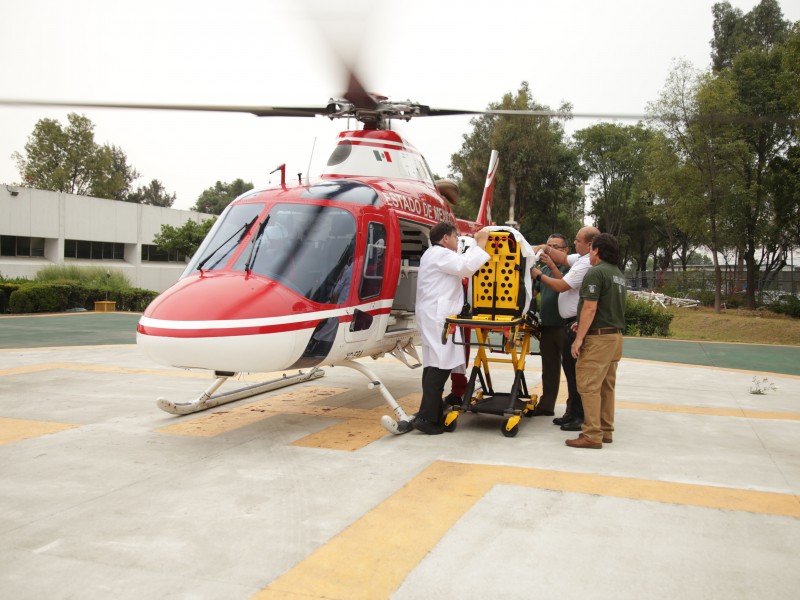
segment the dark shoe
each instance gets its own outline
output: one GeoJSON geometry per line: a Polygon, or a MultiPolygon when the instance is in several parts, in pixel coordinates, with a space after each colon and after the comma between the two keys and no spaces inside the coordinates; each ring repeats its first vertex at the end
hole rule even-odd
{"type": "Polygon", "coordinates": [[[461,406],[463,402],[462,401],[462,397],[456,395],[451,393],[452,394],[447,395],[444,399],[445,404],[452,406],[461,406]]]}
{"type": "Polygon", "coordinates": [[[439,424],[433,423],[424,419],[418,417],[414,419],[413,424],[414,429],[426,434],[431,435],[436,435],[444,433],[444,427],[439,424]]]}
{"type": "Polygon", "coordinates": [[[566,431],[581,431],[583,423],[583,419],[572,419],[574,420],[568,421],[561,425],[561,430],[566,431]]]}
{"type": "Polygon", "coordinates": [[[537,416],[552,416],[554,415],[554,411],[552,411],[540,410],[538,406],[537,409],[536,407],[532,412],[532,416],[536,417],[537,416]]]}
{"type": "Polygon", "coordinates": [[[591,441],[587,438],[582,435],[575,439],[569,439],[565,441],[566,445],[574,448],[595,449],[602,449],[602,443],[594,442],[591,441]]]}
{"type": "Polygon", "coordinates": [[[566,411],[562,417],[561,417],[553,419],[553,423],[556,425],[560,426],[568,422],[573,420],[573,418],[571,414],[567,412],[566,411]]]}

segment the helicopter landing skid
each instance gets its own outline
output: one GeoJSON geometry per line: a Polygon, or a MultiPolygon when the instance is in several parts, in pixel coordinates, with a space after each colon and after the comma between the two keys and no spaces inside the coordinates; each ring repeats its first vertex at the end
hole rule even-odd
{"type": "Polygon", "coordinates": [[[259,394],[318,378],[324,376],[324,371],[315,367],[306,372],[300,371],[296,374],[265,382],[258,383],[215,396],[211,395],[234,373],[226,374],[216,373],[217,377],[211,385],[194,401],[181,403],[168,400],[162,397],[158,398],[157,403],[158,407],[169,413],[177,415],[186,415],[259,394]]]}
{"type": "Polygon", "coordinates": [[[387,415],[381,416],[381,425],[391,433],[397,435],[406,433],[412,430],[412,426],[413,416],[407,415],[403,409],[396,401],[383,383],[372,370],[360,363],[354,361],[347,360],[337,363],[337,366],[345,366],[353,369],[365,375],[370,381],[368,385],[368,389],[378,388],[385,400],[396,416],[397,420],[387,415]]]}

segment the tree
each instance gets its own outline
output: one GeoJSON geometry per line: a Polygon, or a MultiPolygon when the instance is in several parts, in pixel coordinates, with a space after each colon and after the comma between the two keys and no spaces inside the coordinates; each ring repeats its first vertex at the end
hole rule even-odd
{"type": "Polygon", "coordinates": [[[724,50],[719,53],[725,60],[715,60],[716,76],[727,83],[735,92],[739,139],[745,150],[736,155],[733,165],[740,178],[736,192],[731,197],[737,205],[732,215],[737,221],[735,244],[747,267],[746,299],[749,308],[755,308],[755,296],[761,267],[780,268],[780,260],[776,263],[769,260],[776,236],[780,234],[781,224],[774,221],[775,199],[768,184],[771,171],[784,168],[782,161],[791,147],[797,145],[795,124],[800,112],[798,104],[797,67],[787,69],[794,49],[789,22],[783,20],[777,0],[763,0],[748,13],[742,16],[741,11],[733,11],[727,3],[715,5],[715,39],[711,45],[724,50]],[[717,41],[716,34],[723,28],[725,32],[717,41]],[[725,25],[716,25],[716,17],[725,25]],[[727,35],[727,31],[735,31],[736,35],[727,35]]]}
{"type": "Polygon", "coordinates": [[[712,49],[712,65],[714,72],[721,72],[732,67],[736,55],[747,48],[758,48],[769,52],[775,45],[784,39],[788,30],[788,23],[783,21],[781,9],[777,0],[763,0],[745,15],[740,9],[734,9],[727,1],[715,4],[712,8],[714,37],[711,41],[712,49]]]}
{"type": "Polygon", "coordinates": [[[688,62],[680,61],[673,68],[658,99],[648,107],[654,125],[662,134],[652,156],[650,185],[666,205],[666,214],[690,235],[698,237],[711,251],[715,276],[715,311],[720,311],[722,277],[719,256],[729,244],[734,227],[735,213],[731,208],[737,188],[738,177],[732,166],[744,149],[740,140],[737,122],[732,116],[738,112],[734,88],[725,80],[697,72],[688,62]]]}
{"type": "Polygon", "coordinates": [[[169,253],[176,253],[183,256],[192,256],[197,250],[199,246],[210,230],[216,220],[216,216],[198,223],[190,219],[180,227],[175,227],[165,224],[161,226],[161,232],[154,239],[154,243],[162,250],[169,253]]]}
{"type": "MultiPolygon", "coordinates": [[[[500,153],[500,165],[496,181],[494,215],[498,222],[504,223],[506,214],[510,220],[519,221],[519,228],[528,239],[543,240],[556,230],[572,234],[580,227],[584,176],[576,150],[568,145],[563,126],[557,119],[546,117],[507,115],[484,115],[471,121],[472,131],[465,135],[461,150],[452,156],[450,167],[461,185],[462,199],[457,214],[463,217],[475,217],[481,198],[491,148],[500,153]]],[[[489,109],[547,109],[534,101],[527,82],[522,83],[516,95],[507,92],[500,103],[490,105],[489,109]]],[[[566,112],[571,107],[564,105],[559,109],[566,112]]]]}
{"type": "Polygon", "coordinates": [[[122,149],[116,146],[105,145],[98,149],[100,159],[104,167],[104,172],[108,175],[103,178],[97,178],[92,184],[91,196],[121,201],[126,200],[131,191],[132,183],[141,176],[132,165],[128,164],[126,155],[122,149]]]}
{"type": "Polygon", "coordinates": [[[128,202],[164,207],[171,207],[176,198],[176,193],[169,194],[159,180],[154,179],[146,186],[141,186],[135,191],[127,195],[124,200],[128,202]]]}
{"type": "Polygon", "coordinates": [[[68,125],[65,129],[58,121],[51,119],[42,119],[37,122],[25,146],[25,155],[15,152],[13,156],[24,184],[35,188],[79,195],[86,195],[117,200],[124,199],[128,192],[131,184],[139,175],[133,167],[128,165],[125,153],[117,146],[99,145],[94,142],[94,126],[89,119],[82,115],[71,112],[68,116],[68,125]]]}
{"type": "Polygon", "coordinates": [[[654,199],[645,186],[645,156],[652,132],[641,125],[625,126],[615,123],[601,123],[576,132],[575,141],[585,169],[594,182],[590,189],[592,204],[591,212],[599,229],[614,235],[620,240],[620,256],[624,265],[632,255],[635,259],[637,278],[641,277],[642,286],[647,287],[646,271],[648,258],[660,242],[660,234],[655,225],[656,213],[653,209],[654,199]]]}
{"type": "Polygon", "coordinates": [[[225,183],[217,181],[214,186],[203,191],[192,208],[195,211],[219,215],[233,200],[245,192],[254,188],[252,182],[246,182],[239,178],[229,183],[225,183]]]}

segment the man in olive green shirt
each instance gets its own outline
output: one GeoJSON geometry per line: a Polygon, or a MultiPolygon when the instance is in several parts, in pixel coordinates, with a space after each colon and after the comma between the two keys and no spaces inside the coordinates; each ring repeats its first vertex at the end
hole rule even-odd
{"type": "Polygon", "coordinates": [[[566,445],[577,448],[601,449],[603,443],[611,443],[613,439],[616,371],[622,355],[625,314],[626,285],[624,276],[617,265],[619,261],[619,249],[617,240],[612,234],[604,233],[594,238],[590,252],[591,267],[583,279],[578,310],[578,323],[575,341],[572,346],[572,354],[576,359],[576,379],[584,410],[584,422],[578,439],[566,440],[566,445]]]}
{"type": "MultiPolygon", "coordinates": [[[[537,278],[534,288],[539,298],[539,308],[541,328],[541,334],[539,342],[539,350],[541,358],[542,384],[542,395],[539,402],[533,412],[533,416],[553,416],[560,385],[562,359],[562,355],[565,344],[564,319],[559,315],[558,300],[559,293],[545,285],[537,278]]],[[[564,235],[554,232],[546,241],[547,247],[568,253],[569,246],[564,235]]],[[[542,266],[541,273],[547,276],[560,279],[569,267],[557,265],[550,260],[550,265],[542,266]]]]}

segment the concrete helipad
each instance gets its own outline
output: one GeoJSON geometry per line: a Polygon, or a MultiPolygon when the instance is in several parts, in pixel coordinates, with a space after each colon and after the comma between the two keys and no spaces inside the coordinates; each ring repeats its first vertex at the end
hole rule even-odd
{"type": "MultiPolygon", "coordinates": [[[[800,587],[797,546],[800,539],[800,379],[797,375],[650,361],[641,357],[622,360],[618,380],[617,429],[613,443],[596,452],[565,447],[566,434],[542,417],[524,420],[517,438],[502,437],[499,418],[463,414],[454,433],[430,437],[414,432],[396,438],[385,433],[377,420],[389,412],[361,374],[337,367],[318,380],[184,418],[162,413],[154,403],[158,396],[187,400],[203,391],[207,375],[159,367],[141,356],[133,344],[53,346],[44,332],[39,349],[28,347],[31,327],[20,327],[0,354],[0,597],[19,599],[193,598],[234,600],[252,598],[461,598],[795,598],[800,587]],[[752,394],[754,376],[767,393],[752,394]]],[[[390,359],[366,360],[410,411],[419,402],[419,374],[390,359]]],[[[83,332],[95,326],[83,316],[61,317],[83,332]]],[[[88,339],[116,338],[110,319],[88,339]]],[[[538,359],[529,359],[528,381],[539,382],[538,359]]],[[[496,390],[511,380],[510,371],[496,371],[496,390]]],[[[0,339],[13,321],[0,320],[0,339]]]]}

